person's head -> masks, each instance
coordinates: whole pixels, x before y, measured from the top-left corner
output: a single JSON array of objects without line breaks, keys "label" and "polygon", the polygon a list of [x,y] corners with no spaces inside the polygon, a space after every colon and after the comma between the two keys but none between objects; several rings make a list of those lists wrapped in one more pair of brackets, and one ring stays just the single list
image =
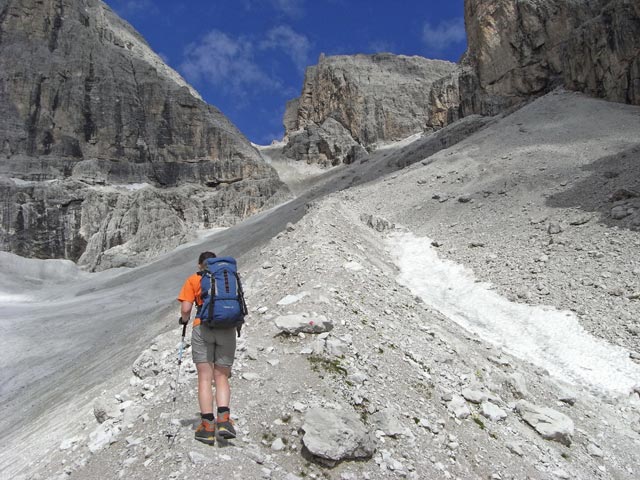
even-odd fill
[{"label": "person's head", "polygon": [[216,254],[212,252],[208,251],[201,253],[198,260],[199,267],[201,270],[204,269],[204,264],[207,259],[212,258],[216,258]]}]

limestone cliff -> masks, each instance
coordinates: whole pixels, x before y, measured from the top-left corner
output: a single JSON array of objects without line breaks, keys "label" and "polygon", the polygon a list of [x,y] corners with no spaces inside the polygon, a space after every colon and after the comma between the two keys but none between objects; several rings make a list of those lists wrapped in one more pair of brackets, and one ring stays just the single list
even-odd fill
[{"label": "limestone cliff", "polygon": [[466,25],[469,46],[463,62],[470,68],[460,76],[460,84],[463,113],[495,114],[534,95],[540,94],[560,85],[613,101],[640,104],[640,2],[620,0],[465,0]]},{"label": "limestone cliff", "polygon": [[[398,140],[424,130],[429,122],[430,109],[429,94],[432,84],[437,80],[450,74],[455,68],[455,64],[438,60],[381,53],[375,55],[321,56],[317,65],[307,68],[301,96],[287,105],[284,122],[287,138],[292,141],[296,131],[310,127],[314,132],[307,131],[304,135],[311,137],[322,132],[325,121],[331,118],[344,127],[354,142],[364,147],[368,147],[378,143]],[[352,154],[330,158],[329,163],[350,161],[354,158]],[[307,158],[310,162],[319,147],[315,144],[309,146]],[[296,148],[290,148],[290,151],[300,152],[301,140],[296,139]]]},{"label": "limestone cliff", "polygon": [[255,149],[217,109],[205,103],[197,93],[155,54],[137,32],[99,0],[0,0],[0,195],[2,199],[0,248],[26,256],[70,258],[95,269],[134,263],[175,246],[193,235],[195,229],[219,225],[228,225],[262,208],[282,186],[274,170],[263,162]]}]

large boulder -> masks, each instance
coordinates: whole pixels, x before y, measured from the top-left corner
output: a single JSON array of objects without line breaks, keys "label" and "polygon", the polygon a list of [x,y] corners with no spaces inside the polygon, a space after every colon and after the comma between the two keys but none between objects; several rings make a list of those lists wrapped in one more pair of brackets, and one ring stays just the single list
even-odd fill
[{"label": "large boulder", "polygon": [[343,460],[371,458],[376,449],[375,436],[370,432],[366,428],[355,414],[350,412],[319,408],[312,408],[306,414],[302,429],[304,433],[302,441],[306,450],[323,463],[333,465]]},{"label": "large boulder", "polygon": [[516,410],[523,420],[538,432],[544,439],[556,441],[570,447],[574,431],[574,424],[572,420],[565,415],[550,408],[542,407],[537,406],[525,400],[520,400],[516,405]]}]

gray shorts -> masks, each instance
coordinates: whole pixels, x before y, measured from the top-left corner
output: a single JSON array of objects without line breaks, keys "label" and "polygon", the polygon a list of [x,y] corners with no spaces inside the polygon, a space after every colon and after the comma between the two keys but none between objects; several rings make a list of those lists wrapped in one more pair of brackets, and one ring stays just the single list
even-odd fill
[{"label": "gray shorts", "polygon": [[194,363],[213,363],[220,366],[229,367],[233,366],[236,346],[236,329],[214,329],[201,325],[199,325],[193,328],[191,341],[192,347],[192,355]]}]

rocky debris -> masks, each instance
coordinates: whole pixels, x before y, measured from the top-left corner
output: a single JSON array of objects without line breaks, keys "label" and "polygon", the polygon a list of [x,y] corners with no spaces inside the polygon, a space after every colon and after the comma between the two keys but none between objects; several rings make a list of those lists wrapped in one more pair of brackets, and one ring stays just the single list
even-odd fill
[{"label": "rocky debris", "polygon": [[368,226],[378,232],[382,233],[395,228],[395,225],[391,223],[387,220],[374,215],[368,214],[362,214],[359,219]]},{"label": "rocky debris", "polygon": [[279,316],[274,319],[276,327],[283,333],[291,335],[297,335],[301,333],[321,333],[329,331],[333,329],[333,322],[322,315],[311,315],[304,313],[299,314],[295,314]]},{"label": "rocky debris", "polygon": [[320,124],[314,124],[306,125],[300,133],[290,133],[289,141],[281,153],[286,157],[298,161],[303,161],[309,164],[318,164],[324,167],[353,163],[367,155],[366,150],[352,138],[350,134],[339,122],[332,118],[328,118]]},{"label": "rocky debris", "polygon": [[537,406],[525,400],[520,400],[516,405],[516,410],[523,420],[536,430],[544,439],[556,441],[570,447],[574,433],[574,425],[572,420],[565,415],[550,408]]},{"label": "rocky debris", "polygon": [[283,185],[246,138],[215,108],[206,104],[179,74],[166,65],[133,28],[101,1],[26,0],[6,3],[0,11],[2,38],[0,45],[0,130],[4,142],[0,170],[0,198],[5,206],[0,212],[0,248],[31,258],[69,258],[93,269],[136,265],[193,238],[195,230],[230,225],[263,208]]},{"label": "rocky debris", "polygon": [[468,406],[464,398],[458,395],[454,395],[448,405],[448,407],[453,413],[455,417],[461,420],[467,418],[471,415],[471,411]]},{"label": "rocky debris", "polygon": [[143,380],[156,375],[161,371],[159,364],[158,359],[156,354],[150,350],[145,350],[136,360],[133,365],[132,368],[133,373],[139,378]]},{"label": "rocky debris", "polygon": [[[451,73],[455,67],[453,63],[414,56],[410,57],[385,53],[372,55],[328,56],[321,55],[317,65],[307,68],[302,92],[297,103],[289,103],[285,114],[287,127],[295,126],[295,131],[314,124],[320,125],[327,119],[332,118],[342,125],[356,142],[365,147],[380,142],[399,140],[424,130],[429,118],[430,108],[428,92],[435,81]],[[297,109],[297,122],[290,121],[294,114]],[[287,128],[286,134],[290,139],[293,132]]]},{"label": "rocky debris", "polygon": [[121,415],[121,411],[115,404],[108,402],[102,398],[100,398],[94,401],[93,408],[93,412],[96,419],[99,423],[103,423],[109,419],[113,419]]},{"label": "rocky debris", "polygon": [[462,396],[468,401],[475,404],[480,404],[488,399],[487,395],[483,392],[476,390],[471,389],[467,388],[462,391]]},{"label": "rocky debris", "polygon": [[332,465],[344,460],[370,458],[376,450],[375,437],[365,427],[355,414],[349,412],[319,408],[313,408],[306,413],[302,429],[304,433],[302,440],[304,446],[311,454],[322,462]]}]

